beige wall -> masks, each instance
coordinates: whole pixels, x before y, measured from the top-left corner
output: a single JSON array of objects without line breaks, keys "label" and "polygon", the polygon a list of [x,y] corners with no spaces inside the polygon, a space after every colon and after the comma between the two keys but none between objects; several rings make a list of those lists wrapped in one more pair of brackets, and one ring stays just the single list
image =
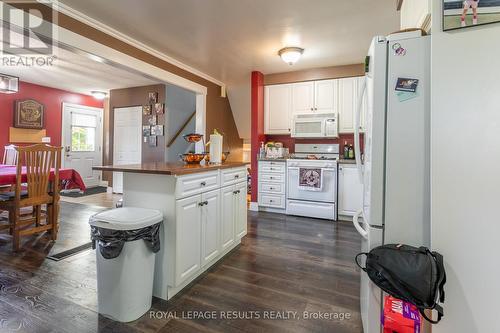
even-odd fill
[{"label": "beige wall", "polygon": [[349,77],[362,76],[364,75],[364,64],[352,64],[354,65],[336,66],[310,69],[298,71],[270,74],[264,75],[264,85],[280,84],[327,79],[333,79]]}]

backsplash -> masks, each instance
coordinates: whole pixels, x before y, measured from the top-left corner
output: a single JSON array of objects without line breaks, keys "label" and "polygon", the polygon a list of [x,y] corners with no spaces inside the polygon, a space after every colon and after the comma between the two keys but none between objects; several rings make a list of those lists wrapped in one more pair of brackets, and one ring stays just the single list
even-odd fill
[{"label": "backsplash", "polygon": [[[293,138],[289,135],[266,135],[266,141],[275,141],[283,143],[284,147],[289,148],[290,153],[294,153],[295,145],[296,143],[311,144],[340,144],[340,150],[342,151],[344,143],[346,140],[349,145],[354,145],[354,134],[339,134],[339,138],[335,139],[303,139]],[[364,146],[364,134],[360,134],[360,141],[361,149],[363,152]]]}]

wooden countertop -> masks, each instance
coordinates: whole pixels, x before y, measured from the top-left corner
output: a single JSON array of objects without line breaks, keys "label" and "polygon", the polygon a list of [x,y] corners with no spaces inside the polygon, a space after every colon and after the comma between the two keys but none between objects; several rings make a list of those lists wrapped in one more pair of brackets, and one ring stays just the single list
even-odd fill
[{"label": "wooden countertop", "polygon": [[204,172],[213,171],[223,169],[233,168],[246,166],[249,163],[237,162],[227,162],[220,164],[207,165],[203,164],[189,165],[182,162],[150,162],[152,163],[147,163],[127,165],[117,165],[99,166],[93,167],[93,170],[123,172],[138,173],[167,175],[183,175]]}]

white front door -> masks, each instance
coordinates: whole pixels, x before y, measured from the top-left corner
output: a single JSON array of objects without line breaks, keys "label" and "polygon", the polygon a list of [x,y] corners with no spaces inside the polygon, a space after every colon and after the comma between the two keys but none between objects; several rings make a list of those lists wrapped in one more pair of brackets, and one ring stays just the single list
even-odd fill
[{"label": "white front door", "polygon": [[62,141],[64,149],[62,162],[63,168],[70,168],[75,170],[81,175],[86,187],[94,187],[99,185],[101,178],[101,172],[92,170],[92,166],[97,166],[102,164],[102,119],[103,109],[73,104],[63,103],[63,118]]},{"label": "white front door", "polygon": [[[137,164],[141,163],[142,140],[142,107],[140,106],[133,107],[115,108],[114,111],[114,130],[113,153],[113,164],[116,165]],[[123,193],[123,173],[119,172],[113,172],[113,192],[118,193]]]}]

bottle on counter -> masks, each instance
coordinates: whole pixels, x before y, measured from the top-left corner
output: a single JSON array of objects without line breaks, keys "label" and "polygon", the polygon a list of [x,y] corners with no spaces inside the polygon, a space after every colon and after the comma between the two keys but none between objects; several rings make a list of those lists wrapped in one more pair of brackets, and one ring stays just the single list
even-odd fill
[{"label": "bottle on counter", "polygon": [[353,145],[350,145],[348,149],[348,155],[349,157],[347,158],[351,159],[354,159],[355,157],[354,153],[354,149]]},{"label": "bottle on counter", "polygon": [[345,159],[349,159],[349,144],[348,146],[347,141],[344,142],[343,151],[343,158]]},{"label": "bottle on counter", "polygon": [[264,158],[266,157],[266,153],[265,146],[264,142],[261,142],[260,150],[259,152],[259,156],[260,158]]}]

